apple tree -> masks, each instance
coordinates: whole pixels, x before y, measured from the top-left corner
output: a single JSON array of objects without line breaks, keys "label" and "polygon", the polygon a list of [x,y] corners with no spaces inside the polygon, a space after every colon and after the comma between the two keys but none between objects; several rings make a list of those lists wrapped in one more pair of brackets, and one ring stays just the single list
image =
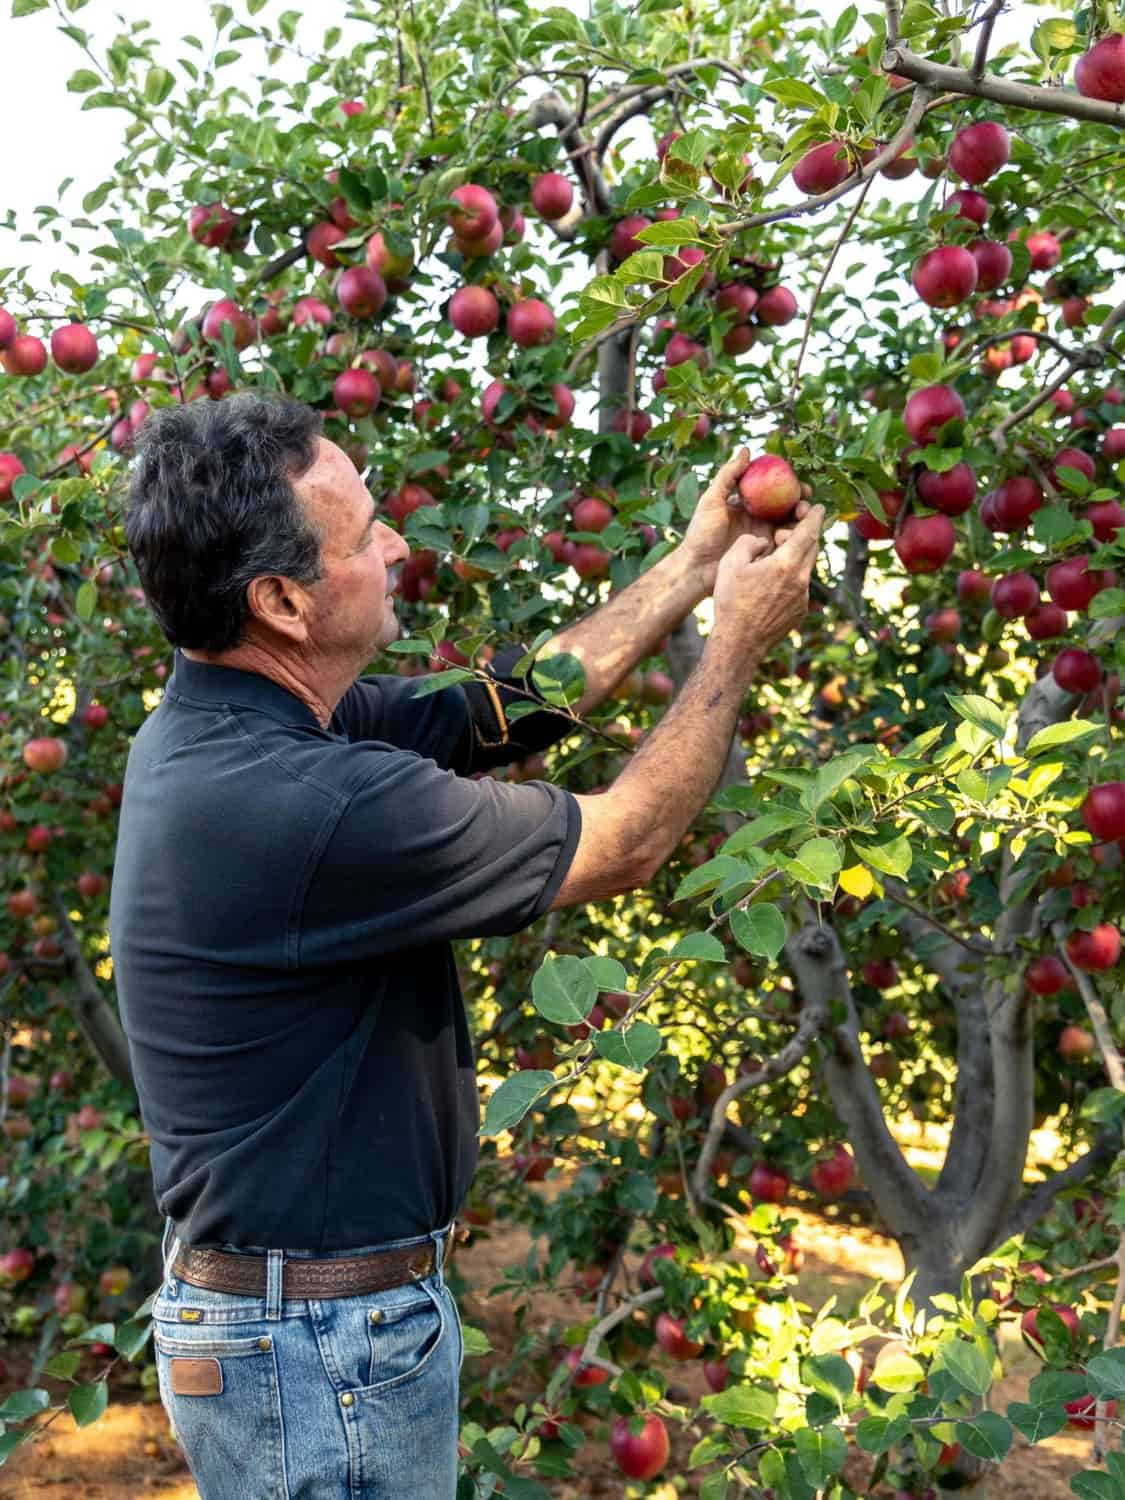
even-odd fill
[{"label": "apple tree", "polygon": [[[125,551],[120,508],[132,447],[152,409],[249,390],[283,391],[314,405],[414,549],[400,588],[404,635],[378,667],[418,678],[418,693],[448,690],[514,640],[568,734],[553,751],[496,773],[604,790],[660,719],[704,649],[702,592],[595,692],[567,628],[644,575],[680,580],[681,541],[710,475],[740,445],[751,452],[739,499],[754,514],[784,514],[810,492],[831,516],[807,621],[761,670],[715,797],[681,851],[643,891],[465,947],[461,978],[477,1028],[485,1116],[481,1166],[464,1218],[474,1235],[515,1220],[536,1246],[507,1282],[530,1309],[546,1287],[578,1292],[589,1316],[543,1335],[522,1319],[509,1357],[469,1332],[461,1494],[535,1496],[582,1467],[587,1436],[606,1437],[621,1473],[642,1482],[677,1466],[702,1496],[922,1495],[977,1479],[1022,1439],[1088,1428],[1100,1470],[1075,1480],[1076,1494],[1125,1497],[1115,1400],[1125,1393],[1119,1334],[1125,1284],[1121,942],[1125,793],[1121,700],[1125,445],[1122,145],[1125,36],[1106,2],[1037,11],[1035,29],[1009,40],[1001,5],[840,7],[828,19],[787,4],[594,3],[586,14],[522,3],[342,7],[318,42],[299,12],[215,4],[214,35],[162,56],[140,22],[109,39],[87,32],[72,0],[62,26],[83,55],[68,90],[126,117],[123,158],[67,212],[65,183],[0,277],[0,572],[4,685],[0,981],[4,986],[4,1318],[28,1343],[27,1378],[0,1408],[2,1458],[63,1407],[91,1422],[127,1361],[152,1397],[145,1347],[160,1228],[114,995],[105,924],[124,756],[168,673],[168,654]],[[900,1245],[907,1279],[899,1293],[811,1311],[797,1300],[793,1202],[880,1227]],[[991,1410],[1001,1323],[1014,1319],[1043,1364],[1026,1401]],[[907,1159],[905,1121],[939,1132],[942,1166],[927,1174]],[[36,275],[36,242],[72,247],[92,270]],[[676,1362],[700,1362],[710,1395],[685,1403]],[[1034,1128],[1051,1123],[1060,1147],[1047,1168],[1030,1154]],[[15,0],[14,15],[36,17],[49,0]]]}]

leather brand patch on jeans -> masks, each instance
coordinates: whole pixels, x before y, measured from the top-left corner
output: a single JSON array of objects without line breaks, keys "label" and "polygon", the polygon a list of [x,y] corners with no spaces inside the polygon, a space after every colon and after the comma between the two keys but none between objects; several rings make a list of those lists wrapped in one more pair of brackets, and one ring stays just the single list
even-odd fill
[{"label": "leather brand patch on jeans", "polygon": [[201,1359],[174,1357],[169,1360],[170,1385],[173,1394],[187,1396],[219,1396],[223,1391],[222,1368],[218,1359]]}]

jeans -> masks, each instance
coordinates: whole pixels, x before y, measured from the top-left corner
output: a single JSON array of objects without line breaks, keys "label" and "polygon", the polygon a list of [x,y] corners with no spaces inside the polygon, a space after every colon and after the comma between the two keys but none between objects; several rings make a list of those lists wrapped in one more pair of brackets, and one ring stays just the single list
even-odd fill
[{"label": "jeans", "polygon": [[[164,1236],[165,1278],[152,1310],[160,1396],[203,1500],[453,1500],[456,1487],[459,1372],[464,1349],[456,1304],[443,1279],[441,1232],[392,1243],[396,1246],[435,1242],[437,1266],[429,1278],[383,1292],[320,1300],[280,1299],[282,1258],[312,1258],[315,1252],[266,1249],[268,1289],[263,1297],[203,1290],[170,1273],[180,1243],[169,1219]],[[359,1247],[335,1254],[347,1256],[390,1245]]]}]

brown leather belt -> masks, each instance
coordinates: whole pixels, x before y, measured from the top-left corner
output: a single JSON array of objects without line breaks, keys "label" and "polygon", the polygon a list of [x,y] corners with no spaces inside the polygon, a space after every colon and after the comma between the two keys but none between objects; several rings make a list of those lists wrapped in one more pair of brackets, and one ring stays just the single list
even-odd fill
[{"label": "brown leather belt", "polygon": [[[435,1269],[435,1254],[433,1242],[418,1245],[334,1259],[286,1259],[282,1267],[282,1299],[330,1299],[388,1290],[427,1278]],[[191,1285],[205,1289],[265,1297],[267,1289],[267,1259],[265,1255],[227,1252],[212,1249],[182,1246],[172,1266],[173,1274]],[[443,1243],[443,1262],[453,1235],[447,1234]]]}]

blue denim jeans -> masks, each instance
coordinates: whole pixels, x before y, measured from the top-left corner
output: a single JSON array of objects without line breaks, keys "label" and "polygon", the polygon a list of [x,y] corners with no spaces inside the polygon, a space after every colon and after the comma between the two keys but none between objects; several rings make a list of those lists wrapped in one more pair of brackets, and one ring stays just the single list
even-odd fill
[{"label": "blue denim jeans", "polygon": [[[261,1298],[195,1288],[170,1272],[180,1245],[169,1219],[163,1244],[165,1276],[152,1311],[160,1396],[203,1500],[453,1500],[456,1484],[459,1372],[464,1349],[456,1305],[443,1277],[441,1231],[422,1238],[392,1242],[397,1247],[435,1241],[437,1267],[428,1279],[383,1292],[323,1300],[280,1299],[282,1260],[312,1258],[315,1252],[266,1249],[268,1291]],[[172,1360],[205,1361],[176,1367],[175,1384],[193,1392],[173,1391]],[[341,1256],[391,1247],[383,1244],[336,1252]]]}]

